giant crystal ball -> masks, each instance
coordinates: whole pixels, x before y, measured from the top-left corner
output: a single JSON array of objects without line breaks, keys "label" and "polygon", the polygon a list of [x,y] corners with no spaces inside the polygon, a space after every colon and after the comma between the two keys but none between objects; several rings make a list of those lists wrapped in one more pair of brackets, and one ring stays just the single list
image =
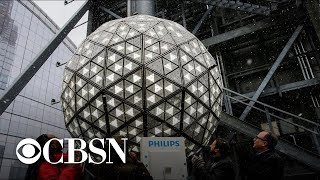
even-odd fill
[{"label": "giant crystal ball", "polygon": [[66,126],[72,136],[89,140],[96,137],[100,138],[115,135],[124,135],[135,145],[136,151],[142,136],[152,137],[157,136],[182,136],[186,138],[186,145],[188,153],[196,151],[199,146],[208,144],[209,138],[215,130],[221,110],[222,95],[221,91],[222,83],[216,60],[210,54],[201,42],[192,34],[180,25],[171,21],[144,15],[138,15],[105,23],[85,39],[65,68],[63,86],[63,91],[61,97]]}]

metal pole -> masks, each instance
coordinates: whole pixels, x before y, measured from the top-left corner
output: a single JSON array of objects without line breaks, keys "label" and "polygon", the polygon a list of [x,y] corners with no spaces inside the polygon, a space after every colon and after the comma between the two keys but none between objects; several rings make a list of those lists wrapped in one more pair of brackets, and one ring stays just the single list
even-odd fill
[{"label": "metal pole", "polygon": [[145,15],[155,16],[155,0],[136,0],[136,11],[138,14]]},{"label": "metal pole", "polygon": [[70,19],[61,29],[55,36],[48,44],[33,60],[26,68],[15,80],[7,89],[1,97],[0,100],[0,115],[1,115],[16,97],[32,78],[46,61],[49,57],[65,38],[89,8],[91,4],[91,0],[87,0],[82,6]]},{"label": "metal pole", "polygon": [[188,29],[187,28],[185,16],[185,10],[184,5],[185,7],[184,2],[183,0],[182,5],[182,20],[184,28]]},{"label": "metal pole", "polygon": [[[267,84],[270,80],[272,77],[274,73],[280,65],[282,61],[286,55],[292,45],[298,36],[301,31],[303,27],[303,25],[299,25],[301,26],[298,26],[289,40],[276,60],[270,69],[268,73],[260,85],[258,89],[254,95],[252,99],[255,100],[257,100],[260,95],[265,88]],[[252,107],[255,103],[254,101],[250,101],[249,105],[246,108],[242,114],[239,119],[242,120],[244,120],[249,113],[251,111]]]},{"label": "metal pole", "polygon": [[210,6],[204,14],[198,23],[193,30],[192,33],[193,34],[195,35],[198,31],[203,23],[207,17],[211,12],[213,10],[214,6]]},{"label": "metal pole", "polygon": [[131,16],[131,0],[127,0],[127,17]]},{"label": "metal pole", "polygon": [[265,107],[266,115],[269,127],[270,132],[274,134],[274,130],[272,124],[271,117],[269,113],[269,111],[267,107]]}]

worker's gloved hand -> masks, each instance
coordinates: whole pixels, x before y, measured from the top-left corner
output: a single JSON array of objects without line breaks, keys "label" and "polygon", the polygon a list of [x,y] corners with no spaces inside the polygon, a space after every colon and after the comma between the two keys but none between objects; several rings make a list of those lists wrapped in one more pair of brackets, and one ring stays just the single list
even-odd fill
[{"label": "worker's gloved hand", "polygon": [[204,168],[205,163],[203,159],[202,158],[195,155],[196,156],[193,156],[191,160],[194,168],[198,169],[203,168]]}]

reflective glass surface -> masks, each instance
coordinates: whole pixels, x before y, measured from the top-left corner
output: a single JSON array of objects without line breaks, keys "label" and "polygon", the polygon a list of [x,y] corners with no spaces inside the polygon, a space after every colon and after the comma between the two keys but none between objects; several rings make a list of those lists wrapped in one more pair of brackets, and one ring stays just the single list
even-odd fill
[{"label": "reflective glass surface", "polygon": [[[56,67],[57,60],[62,63],[70,59],[75,49],[75,45],[66,39],[54,52],[47,61],[7,109],[0,117],[0,179],[23,179],[27,166],[21,163],[17,158],[15,154],[15,149],[18,142],[22,139],[28,137],[35,138],[44,133],[54,134],[58,137],[70,137],[69,133],[66,131],[63,119],[63,114],[61,110],[61,103],[51,105],[51,99],[55,99],[59,102],[59,97],[61,93],[61,84],[63,77],[63,71],[64,67]],[[0,95],[29,64],[33,59],[54,35],[58,28],[36,5],[28,1],[16,1],[6,0],[0,2]]]}]

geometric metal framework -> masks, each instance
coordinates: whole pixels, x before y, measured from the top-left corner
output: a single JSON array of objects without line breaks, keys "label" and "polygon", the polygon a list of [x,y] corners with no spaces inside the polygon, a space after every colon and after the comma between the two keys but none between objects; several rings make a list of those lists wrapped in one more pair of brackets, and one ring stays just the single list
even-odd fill
[{"label": "geometric metal framework", "polygon": [[137,15],[105,23],[90,35],[80,46],[65,68],[61,100],[64,113],[66,126],[72,136],[82,138],[87,141],[96,137],[109,137],[115,135],[125,135],[135,146],[136,151],[142,136],[152,137],[157,136],[182,136],[186,138],[187,152],[192,153],[202,145],[207,145],[210,137],[215,130],[221,112],[222,94],[222,85],[221,76],[216,61],[198,39],[180,25],[171,21],[144,15]]}]

